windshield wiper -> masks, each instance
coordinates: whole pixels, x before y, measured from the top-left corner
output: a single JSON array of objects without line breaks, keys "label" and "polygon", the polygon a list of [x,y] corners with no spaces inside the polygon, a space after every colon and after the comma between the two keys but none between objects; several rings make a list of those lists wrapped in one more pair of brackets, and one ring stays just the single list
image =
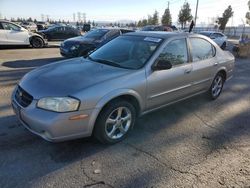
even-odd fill
[{"label": "windshield wiper", "polygon": [[93,58],[89,56],[88,58],[91,60],[99,63],[108,65],[117,67],[121,68],[125,68],[124,67],[114,62],[108,60],[100,59],[93,59]]}]

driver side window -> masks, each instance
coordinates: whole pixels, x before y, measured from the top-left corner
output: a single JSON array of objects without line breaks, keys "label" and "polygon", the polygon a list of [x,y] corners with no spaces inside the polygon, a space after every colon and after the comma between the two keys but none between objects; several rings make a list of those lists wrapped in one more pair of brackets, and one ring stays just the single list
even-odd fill
[{"label": "driver side window", "polygon": [[168,43],[160,55],[159,58],[161,60],[169,61],[172,65],[173,66],[174,66],[186,63],[188,62],[188,58],[187,47],[186,39],[182,38],[184,39],[177,39],[172,41]]}]

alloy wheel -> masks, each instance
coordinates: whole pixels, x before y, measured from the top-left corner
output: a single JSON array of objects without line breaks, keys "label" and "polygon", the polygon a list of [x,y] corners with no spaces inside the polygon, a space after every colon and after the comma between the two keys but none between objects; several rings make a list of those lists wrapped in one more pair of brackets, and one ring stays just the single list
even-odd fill
[{"label": "alloy wheel", "polygon": [[219,96],[222,90],[223,84],[223,79],[220,75],[216,75],[218,76],[214,79],[212,87],[212,93],[213,97],[215,97]]},{"label": "alloy wheel", "polygon": [[105,126],[105,130],[106,134],[109,138],[114,140],[123,137],[128,131],[131,125],[132,121],[132,114],[129,108],[125,107],[119,107],[117,108],[111,112],[106,121]]}]

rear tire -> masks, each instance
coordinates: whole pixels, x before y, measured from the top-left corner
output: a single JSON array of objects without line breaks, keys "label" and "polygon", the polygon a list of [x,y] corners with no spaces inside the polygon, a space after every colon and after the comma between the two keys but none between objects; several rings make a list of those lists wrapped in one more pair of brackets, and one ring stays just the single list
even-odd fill
[{"label": "rear tire", "polygon": [[222,91],[224,84],[225,81],[225,77],[223,73],[219,72],[215,77],[208,92],[208,96],[209,94],[210,99],[214,100],[217,99],[220,95]]},{"label": "rear tire", "polygon": [[105,107],[104,108],[100,113],[97,119],[94,130],[94,137],[102,143],[107,144],[113,144],[119,142],[125,138],[131,129],[134,125],[136,116],[136,111],[134,106],[130,103],[124,100],[114,100]]},{"label": "rear tire", "polygon": [[42,48],[44,46],[44,42],[41,38],[37,37],[33,37],[31,40],[31,44],[33,48]]}]

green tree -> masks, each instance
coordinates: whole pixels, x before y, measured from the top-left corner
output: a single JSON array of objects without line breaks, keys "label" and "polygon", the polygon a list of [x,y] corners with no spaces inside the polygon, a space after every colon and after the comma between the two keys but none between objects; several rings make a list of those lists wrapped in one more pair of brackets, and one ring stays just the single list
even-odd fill
[{"label": "green tree", "polygon": [[178,20],[182,27],[182,29],[186,27],[186,23],[192,20],[193,17],[191,13],[191,9],[189,4],[188,2],[184,2],[183,7],[182,5],[180,12],[179,10]]},{"label": "green tree", "polygon": [[33,22],[32,18],[30,17],[26,20],[29,22]]},{"label": "green tree", "polygon": [[142,27],[142,21],[140,19],[137,24],[137,27]]},{"label": "green tree", "polygon": [[248,2],[248,8],[249,10],[246,14],[246,23],[250,25],[250,0]]},{"label": "green tree", "polygon": [[158,25],[159,23],[159,15],[157,11],[155,9],[155,11],[152,17],[152,25]]},{"label": "green tree", "polygon": [[172,23],[172,19],[169,8],[166,8],[161,20],[162,24],[165,25],[171,25]]},{"label": "green tree", "polygon": [[142,22],[142,27],[148,25],[149,24],[147,19],[143,19]]},{"label": "green tree", "polygon": [[147,23],[148,25],[152,25],[153,23],[153,19],[151,15],[148,15]]},{"label": "green tree", "polygon": [[230,4],[228,7],[224,12],[221,18],[220,16],[218,19],[219,29],[223,31],[224,32],[226,26],[229,20],[233,15],[234,11],[233,13],[232,8]]}]

